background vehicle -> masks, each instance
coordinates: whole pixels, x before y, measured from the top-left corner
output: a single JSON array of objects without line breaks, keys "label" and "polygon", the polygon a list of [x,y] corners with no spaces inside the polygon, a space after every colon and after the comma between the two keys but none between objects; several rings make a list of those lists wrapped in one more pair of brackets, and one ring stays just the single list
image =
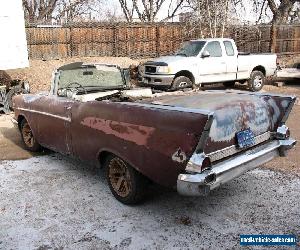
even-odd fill
[{"label": "background vehicle", "polygon": [[64,154],[71,155],[105,168],[108,184],[114,196],[123,203],[130,204],[140,201],[149,180],[168,187],[176,187],[179,193],[185,195],[203,195],[222,184],[278,156],[284,156],[287,150],[293,147],[297,141],[289,138],[289,129],[284,125],[295,102],[295,97],[266,94],[252,94],[220,91],[212,92],[181,92],[152,94],[151,89],[129,89],[124,71],[113,65],[73,63],[59,68],[55,73],[50,93],[21,95],[14,97],[15,107],[15,122],[19,127],[25,147],[29,150],[37,152],[42,146]]},{"label": "background vehicle", "polygon": [[12,1],[0,1],[0,30],[2,35],[0,41],[0,107],[0,111],[9,112],[12,108],[12,96],[22,93],[29,93],[29,87],[28,82],[16,80],[11,80],[3,70],[22,68],[29,66],[26,37],[24,15],[22,4],[22,0],[16,0]]},{"label": "background vehicle", "polygon": [[140,66],[140,83],[151,86],[164,86],[176,89],[190,87],[194,84],[197,85],[205,83],[212,83],[225,82],[223,85],[233,87],[236,80],[243,82],[248,81],[249,88],[253,91],[258,91],[263,87],[266,77],[274,75],[277,67],[276,58],[276,54],[255,54],[239,53],[235,43],[232,39],[217,39],[213,38],[209,39],[193,40],[186,43],[183,46],[175,55],[161,57],[147,62]]}]

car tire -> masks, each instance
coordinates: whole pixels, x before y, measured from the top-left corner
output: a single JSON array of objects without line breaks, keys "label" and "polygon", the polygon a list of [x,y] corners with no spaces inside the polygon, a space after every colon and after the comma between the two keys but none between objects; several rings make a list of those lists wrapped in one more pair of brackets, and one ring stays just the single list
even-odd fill
[{"label": "car tire", "polygon": [[21,121],[20,128],[22,140],[24,145],[27,150],[33,152],[37,152],[41,150],[41,146],[40,145],[36,140],[33,134],[30,126],[26,119],[24,119]]},{"label": "car tire", "polygon": [[115,198],[122,203],[128,205],[133,205],[139,203],[143,200],[148,181],[142,174],[137,171],[122,159],[114,155],[109,155],[106,160],[104,165],[106,178],[110,189]]},{"label": "car tire", "polygon": [[235,81],[230,81],[228,82],[224,82],[223,85],[227,88],[233,88],[235,85]]},{"label": "car tire", "polygon": [[173,81],[171,88],[172,90],[176,90],[180,89],[189,88],[193,86],[193,84],[191,80],[187,77],[183,76],[178,76],[180,77],[176,77]]},{"label": "car tire", "polygon": [[248,83],[250,90],[254,92],[259,91],[262,89],[265,83],[265,75],[260,71],[253,71],[250,76]]}]

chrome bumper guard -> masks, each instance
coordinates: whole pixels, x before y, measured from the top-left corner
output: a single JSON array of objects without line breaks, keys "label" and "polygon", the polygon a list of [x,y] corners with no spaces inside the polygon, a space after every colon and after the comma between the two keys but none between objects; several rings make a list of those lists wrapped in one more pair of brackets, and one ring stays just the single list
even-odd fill
[{"label": "chrome bumper guard", "polygon": [[205,170],[201,173],[179,174],[177,182],[177,190],[179,194],[187,196],[200,196],[207,195],[210,191],[227,182],[238,177],[244,173],[257,167],[269,161],[278,156],[285,156],[287,150],[291,149],[296,144],[296,140],[290,139],[286,139],[284,140],[275,140],[248,150],[243,153],[220,162],[213,165],[211,169]]}]

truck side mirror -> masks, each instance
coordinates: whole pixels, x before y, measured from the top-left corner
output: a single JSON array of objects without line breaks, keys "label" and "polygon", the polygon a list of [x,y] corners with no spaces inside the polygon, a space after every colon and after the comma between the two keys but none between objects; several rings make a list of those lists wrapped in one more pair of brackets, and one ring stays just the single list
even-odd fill
[{"label": "truck side mirror", "polygon": [[201,55],[201,58],[205,58],[210,57],[210,53],[209,52],[205,50]]}]

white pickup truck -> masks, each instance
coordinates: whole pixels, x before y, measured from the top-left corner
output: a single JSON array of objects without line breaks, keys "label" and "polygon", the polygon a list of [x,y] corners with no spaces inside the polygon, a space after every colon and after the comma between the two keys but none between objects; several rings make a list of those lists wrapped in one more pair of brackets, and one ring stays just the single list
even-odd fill
[{"label": "white pickup truck", "polygon": [[248,83],[249,88],[253,91],[258,91],[262,89],[266,77],[275,75],[277,66],[277,58],[276,54],[261,54],[239,53],[235,43],[232,39],[211,38],[207,39],[193,40],[185,43],[179,51],[173,55],[160,57],[145,63],[139,67],[139,81],[142,85],[168,87],[172,89],[179,89],[203,84],[223,82],[225,86],[233,87],[236,81],[244,83]]}]

